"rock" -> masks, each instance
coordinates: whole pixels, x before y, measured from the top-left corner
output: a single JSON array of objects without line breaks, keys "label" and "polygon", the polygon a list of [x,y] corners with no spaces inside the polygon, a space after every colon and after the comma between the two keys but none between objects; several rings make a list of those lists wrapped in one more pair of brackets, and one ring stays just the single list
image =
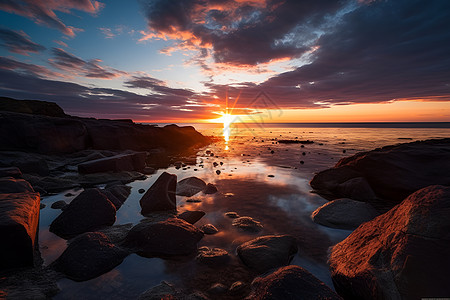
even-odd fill
[{"label": "rock", "polygon": [[14,166],[18,167],[23,173],[29,174],[33,174],[41,176],[45,176],[49,175],[49,168],[46,160],[37,158],[27,158],[19,160],[13,162]]},{"label": "rock", "polygon": [[19,168],[15,167],[7,167],[3,168],[0,168],[0,177],[14,177],[12,178],[18,179],[22,178],[22,173]]},{"label": "rock", "polygon": [[371,202],[371,200],[376,200],[377,198],[375,194],[370,186],[367,182],[365,178],[361,177],[355,177],[344,182],[340,184],[336,187],[336,194],[342,195],[342,197],[346,198],[350,198],[355,200]]},{"label": "rock", "polygon": [[235,212],[228,212],[224,214],[226,215],[224,216],[230,217],[228,218],[233,218],[233,219],[241,217]]},{"label": "rock", "polygon": [[204,234],[214,234],[218,233],[218,230],[214,225],[210,224],[205,224],[200,227],[200,230],[203,231]]},{"label": "rock", "polygon": [[196,259],[202,263],[212,266],[216,266],[225,264],[229,262],[230,258],[230,257],[227,251],[219,248],[202,247],[198,249],[199,253],[196,258]]},{"label": "rock", "polygon": [[145,257],[162,256],[162,257],[171,256],[189,255],[197,251],[197,243],[203,238],[203,233],[195,227],[187,222],[177,218],[170,217],[165,220],[159,221],[144,220],[132,228],[125,239],[124,246],[128,247],[140,255]]},{"label": "rock", "polygon": [[186,211],[178,215],[177,216],[177,217],[186,221],[191,224],[194,224],[202,218],[206,213],[202,211]]},{"label": "rock", "polygon": [[186,202],[193,203],[198,203],[202,202],[202,200],[197,198],[193,198],[189,199],[186,199]]},{"label": "rock", "polygon": [[206,187],[203,191],[204,194],[214,194],[218,191],[216,186],[214,184],[208,183],[206,186]]},{"label": "rock", "polygon": [[212,294],[217,295],[225,294],[227,292],[228,288],[224,285],[220,283],[215,283],[208,289],[208,293]]},{"label": "rock", "polygon": [[98,232],[89,232],[79,236],[72,240],[67,248],[57,260],[52,265],[53,268],[58,271],[63,273],[67,277],[76,281],[84,281],[95,278],[103,274],[108,272],[120,264],[129,253],[118,247],[111,242],[105,234]]},{"label": "rock", "polygon": [[233,219],[232,225],[244,231],[253,232],[255,233],[261,231],[263,227],[261,223],[257,221],[250,217],[245,216],[243,217],[239,217],[234,220]]},{"label": "rock", "polygon": [[251,294],[246,298],[249,299],[267,300],[272,299],[315,299],[340,300],[341,298],[327,286],[309,272],[298,266],[287,266],[278,269],[272,273],[264,276],[258,277],[251,283]]},{"label": "rock", "polygon": [[47,206],[43,203],[40,203],[40,209],[42,209],[46,207]]},{"label": "rock", "polygon": [[316,223],[329,227],[341,229],[353,230],[362,224],[371,220],[380,214],[368,203],[345,198],[334,200],[323,205],[314,211],[311,216],[312,220]]},{"label": "rock", "polygon": [[177,299],[178,292],[173,286],[173,285],[167,282],[163,281],[158,285],[151,288],[147,290],[140,295],[139,294],[138,300],[150,300],[173,299]]},{"label": "rock", "polygon": [[235,295],[237,295],[242,294],[247,286],[246,284],[240,281],[236,281],[230,286],[229,290],[230,294]]},{"label": "rock", "polygon": [[165,211],[176,210],[176,199],[175,194],[177,182],[177,176],[166,172],[163,172],[151,187],[147,191],[140,200],[140,204],[142,209],[140,214],[145,215],[157,211]]},{"label": "rock", "polygon": [[138,152],[130,154],[122,154],[104,158],[89,161],[82,163],[78,164],[78,172],[81,174],[87,174],[107,172],[135,171],[139,171],[145,169],[145,159],[147,154],[144,152]]},{"label": "rock", "polygon": [[26,181],[22,179],[16,179],[9,177],[3,177],[5,178],[0,178],[0,194],[18,193],[29,192],[33,193],[35,192],[31,185]]},{"label": "rock", "polygon": [[44,101],[30,100],[18,100],[6,97],[0,97],[0,110],[25,114],[41,115],[45,116],[58,117],[63,117],[67,116],[61,107],[55,103],[51,102]]},{"label": "rock", "polygon": [[[379,210],[384,212],[396,205],[412,193],[424,187],[435,184],[450,185],[450,173],[445,170],[450,169],[450,139],[438,139],[432,140],[412,142],[379,148],[368,152],[362,152],[340,160],[333,168],[318,173],[310,182],[311,186],[318,192],[330,199],[345,197],[350,197],[342,195],[341,184],[356,177],[363,177],[378,198],[376,202],[368,201]],[[352,187],[348,183],[347,188]]]},{"label": "rock", "polygon": [[313,144],[314,142],[315,141],[305,140],[278,140],[278,143],[285,144]]},{"label": "rock", "polygon": [[51,208],[54,209],[59,209],[64,210],[68,204],[63,200],[58,200],[60,201],[57,201],[53,203],[52,202]]},{"label": "rock", "polygon": [[205,189],[206,188],[206,184],[203,180],[196,177],[188,177],[178,182],[176,190],[176,195],[190,197]]},{"label": "rock", "polygon": [[263,236],[249,241],[241,245],[237,249],[237,253],[240,258],[247,267],[260,273],[266,272],[273,268],[288,265],[298,250],[297,243],[294,237],[287,235],[271,235],[267,236]]},{"label": "rock", "polygon": [[51,224],[49,230],[62,238],[68,239],[85,232],[94,231],[104,226],[110,226],[114,224],[116,217],[116,211],[115,207],[101,191],[95,188],[96,189],[88,189],[84,191],[71,201],[71,202],[66,208]]},{"label": "rock", "polygon": [[22,267],[33,267],[34,261],[34,251],[37,244],[37,240],[40,206],[40,197],[38,193],[26,192],[20,193],[0,194],[0,235],[2,242],[0,249],[0,270]]},{"label": "rock", "polygon": [[145,193],[145,189],[142,189],[142,188],[138,190],[138,193],[141,194]]},{"label": "rock", "polygon": [[271,174],[269,174],[268,177],[270,178],[274,178],[275,176]]},{"label": "rock", "polygon": [[220,175],[221,173],[221,171],[219,170],[217,170],[215,171],[217,175]]},{"label": "rock", "polygon": [[435,297],[447,297],[450,293],[450,287],[448,283],[448,271],[450,267],[450,259],[448,252],[450,245],[450,187],[438,186],[429,186],[412,194],[401,203],[386,213],[360,226],[344,240],[332,248],[329,261],[333,282],[337,292],[345,298],[354,299],[409,299]]},{"label": "rock", "polygon": [[103,190],[100,191],[105,194],[108,198],[114,205],[117,211],[120,208],[126,200],[130,194],[132,188],[121,184],[119,185],[115,185],[108,187],[107,187]]}]

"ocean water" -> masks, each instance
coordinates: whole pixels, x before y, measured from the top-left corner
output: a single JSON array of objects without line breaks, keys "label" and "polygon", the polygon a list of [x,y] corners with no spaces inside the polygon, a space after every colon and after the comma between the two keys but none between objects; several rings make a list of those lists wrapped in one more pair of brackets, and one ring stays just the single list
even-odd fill
[{"label": "ocean water", "polygon": [[[402,125],[361,124],[357,126],[342,124],[271,124],[233,125],[224,137],[223,124],[193,124],[202,134],[215,137],[215,142],[199,150],[194,157],[178,158],[188,166],[178,169],[173,166],[158,171],[144,180],[131,183],[131,195],[117,213],[116,224],[137,223],[143,218],[140,214],[139,200],[142,195],[137,192],[141,188],[148,189],[163,171],[178,175],[178,180],[194,175],[217,186],[219,192],[213,195],[198,194],[193,197],[201,202],[187,202],[188,197],[177,196],[178,211],[201,210],[207,213],[195,226],[211,223],[219,229],[219,234],[205,235],[198,245],[226,249],[232,257],[230,264],[222,267],[210,267],[202,265],[195,260],[195,256],[179,259],[144,258],[134,254],[127,257],[122,264],[106,274],[85,282],[74,282],[68,279],[58,281],[61,291],[54,299],[134,299],[141,293],[164,280],[171,282],[180,289],[206,291],[213,283],[221,283],[229,287],[237,279],[249,284],[255,275],[243,266],[235,255],[237,245],[259,236],[273,234],[291,234],[298,240],[299,250],[291,263],[304,267],[333,289],[327,263],[328,249],[346,237],[351,231],[328,228],[314,223],[310,219],[311,212],[328,201],[311,192],[309,182],[315,173],[333,166],[341,158],[383,146],[434,138],[450,138],[450,124],[423,124],[411,123]],[[76,196],[65,197],[65,193],[44,197],[42,201],[48,206],[41,211],[40,234],[40,245],[45,264],[49,264],[58,257],[66,247],[66,242],[48,231],[48,226],[60,211],[49,208],[52,202],[63,199],[68,202]],[[231,210],[242,216],[249,216],[262,223],[263,230],[256,234],[242,232],[232,226],[232,219],[223,215]],[[279,139],[308,140],[315,142],[303,146],[299,144],[279,144]],[[75,196],[81,190],[71,190]],[[207,149],[212,152],[213,156],[206,154]],[[216,168],[214,162],[219,164]]]}]

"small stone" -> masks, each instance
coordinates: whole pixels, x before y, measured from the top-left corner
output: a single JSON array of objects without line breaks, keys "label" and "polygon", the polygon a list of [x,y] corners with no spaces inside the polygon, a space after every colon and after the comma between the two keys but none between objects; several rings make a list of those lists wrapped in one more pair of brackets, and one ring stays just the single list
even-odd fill
[{"label": "small stone", "polygon": [[233,218],[233,219],[241,217],[235,212],[228,212],[224,214],[226,215],[224,216],[230,217],[228,218]]},{"label": "small stone", "polygon": [[67,204],[64,200],[61,200],[54,202],[51,206],[52,209],[59,209],[64,210],[64,209],[67,205]]},{"label": "small stone", "polygon": [[248,216],[243,216],[245,217],[240,217],[235,219],[232,223],[233,226],[237,227],[242,230],[255,233],[261,231],[263,227],[261,223]]},{"label": "small stone", "polygon": [[274,154],[274,150],[271,150],[271,154]]},{"label": "small stone", "polygon": [[272,178],[275,177],[275,176],[271,174],[267,176],[270,177]]},{"label": "small stone", "polygon": [[220,170],[216,170],[216,174],[219,175],[221,174],[221,171]]},{"label": "small stone", "polygon": [[42,209],[46,207],[47,206],[43,203],[40,203],[40,209]]},{"label": "small stone", "polygon": [[301,163],[303,166],[304,162],[305,161],[300,161],[300,165]]},{"label": "small stone", "polygon": [[208,289],[208,293],[219,295],[219,294],[223,294],[228,290],[226,286],[220,283],[217,283],[213,285]]},{"label": "small stone", "polygon": [[247,285],[240,281],[236,281],[230,286],[229,291],[230,293],[234,295],[242,293],[246,286]]},{"label": "small stone", "polygon": [[218,230],[214,225],[210,224],[205,224],[200,227],[200,231],[201,230],[204,232],[202,233],[209,234],[215,234],[219,231]]},{"label": "small stone", "polygon": [[301,148],[304,148],[304,145],[301,145]]},{"label": "small stone", "polygon": [[214,184],[208,183],[206,187],[203,192],[205,194],[213,194],[217,192],[218,191],[216,186]]},{"label": "small stone", "polygon": [[216,167],[219,165],[217,162],[213,162],[213,166]]},{"label": "small stone", "polygon": [[341,152],[346,153],[346,150],[345,149]]},{"label": "small stone", "polygon": [[199,253],[196,258],[199,261],[205,264],[212,266],[222,265],[227,263],[229,261],[230,257],[227,251],[219,248],[214,248],[203,247],[199,248]]},{"label": "small stone", "polygon": [[302,155],[305,156],[307,154],[304,152],[302,152]]},{"label": "small stone", "polygon": [[63,196],[67,197],[69,197],[76,196],[74,194],[69,192],[70,193],[67,193]]},{"label": "small stone", "polygon": [[138,192],[139,194],[143,194],[145,191],[146,190],[142,188],[138,190]]}]

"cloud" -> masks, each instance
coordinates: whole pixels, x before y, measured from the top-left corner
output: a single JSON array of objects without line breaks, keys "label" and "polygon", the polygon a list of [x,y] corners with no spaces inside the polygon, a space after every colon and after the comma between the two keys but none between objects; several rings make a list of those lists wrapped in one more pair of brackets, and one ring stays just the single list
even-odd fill
[{"label": "cloud", "polygon": [[12,13],[26,17],[32,20],[37,24],[44,25],[48,27],[56,29],[69,36],[74,36],[77,28],[65,25],[58,17],[55,12],[57,11],[66,13],[70,13],[72,9],[86,12],[92,14],[97,14],[104,5],[105,4],[92,0],[64,0],[52,1],[30,0],[2,0],[0,3],[0,9]]},{"label": "cloud", "polygon": [[52,71],[42,66],[21,62],[16,60],[4,57],[0,57],[0,69],[9,70],[15,70],[22,73],[29,74],[39,77],[63,77],[63,75]]},{"label": "cloud", "polygon": [[5,48],[9,51],[15,53],[24,55],[28,55],[28,53],[37,53],[46,49],[45,47],[39,44],[32,42],[26,34],[22,31],[18,32],[4,28],[0,28],[0,34],[1,46]]},{"label": "cloud", "polygon": [[[105,39],[112,39],[119,35],[121,35],[127,28],[126,26],[122,25],[118,25],[113,28],[103,27],[98,28],[101,33],[103,34]],[[133,34],[134,32],[134,30],[129,30],[128,32],[129,34]]]},{"label": "cloud", "polygon": [[49,59],[50,63],[55,67],[68,72],[73,75],[78,76],[83,76],[93,78],[107,79],[111,79],[122,76],[127,74],[126,72],[107,67],[100,66],[101,60],[97,59],[86,61],[60,48],[52,48],[53,58]]},{"label": "cloud", "polygon": [[147,76],[131,76],[133,77],[125,82],[125,86],[131,88],[136,88],[147,89],[152,91],[156,93],[161,93],[166,95],[168,94],[172,95],[187,98],[185,97],[190,97],[194,95],[193,91],[186,89],[178,89],[167,87],[164,81],[154,78]]},{"label": "cloud", "polygon": [[157,94],[141,95],[131,92],[122,90],[105,88],[94,88],[68,82],[40,78],[32,74],[26,74],[8,69],[0,69],[0,95],[20,99],[31,99],[53,101],[59,104],[67,113],[79,116],[105,118],[131,118],[135,120],[170,121],[176,122],[192,119],[201,119],[212,116],[203,106],[196,106],[194,111],[192,107],[196,102],[172,93],[165,94],[161,92]]}]

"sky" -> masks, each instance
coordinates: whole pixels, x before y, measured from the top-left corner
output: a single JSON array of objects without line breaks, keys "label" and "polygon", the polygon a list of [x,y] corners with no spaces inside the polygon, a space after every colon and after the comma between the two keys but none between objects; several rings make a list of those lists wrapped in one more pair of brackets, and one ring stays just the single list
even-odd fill
[{"label": "sky", "polygon": [[425,121],[450,122],[450,0],[332,0],[153,0],[104,1],[82,0],[0,0],[0,96],[21,99],[45,100],[58,103],[68,114],[87,117],[108,118],[129,118],[139,122],[188,123],[209,121],[228,111],[237,116],[236,120],[251,122],[409,122]]}]

